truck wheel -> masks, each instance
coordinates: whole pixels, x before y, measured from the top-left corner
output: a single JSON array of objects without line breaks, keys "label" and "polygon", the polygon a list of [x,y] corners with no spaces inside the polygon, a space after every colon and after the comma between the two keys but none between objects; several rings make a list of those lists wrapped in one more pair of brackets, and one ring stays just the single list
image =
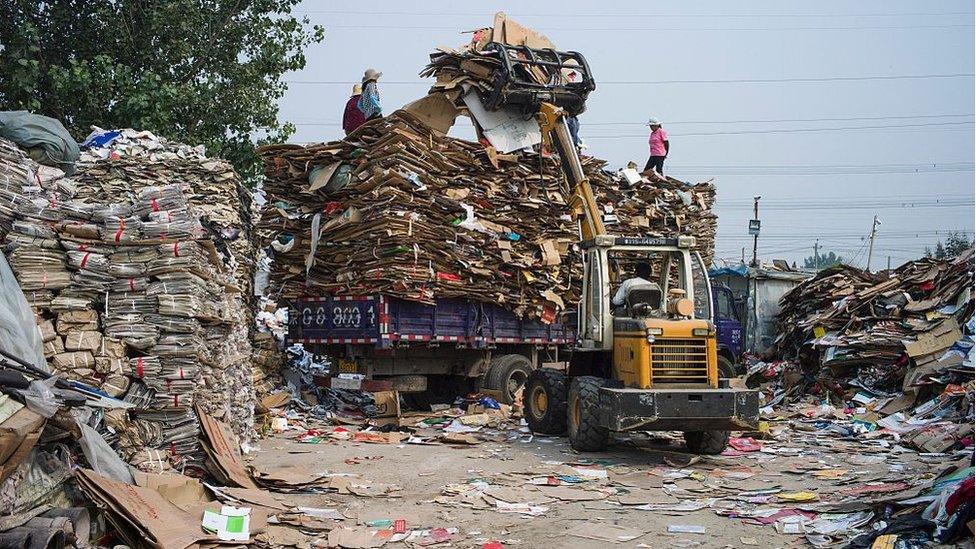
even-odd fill
[{"label": "truck wheel", "polygon": [[519,389],[523,387],[533,369],[531,361],[525,356],[517,354],[510,354],[501,356],[493,360],[485,376],[485,384],[487,388],[501,392],[501,402],[507,404],[513,404],[515,396]]},{"label": "truck wheel", "polygon": [[732,378],[736,377],[734,364],[726,357],[719,354],[717,363],[718,377],[721,378]]},{"label": "truck wheel", "polygon": [[559,435],[566,432],[567,412],[567,397],[566,376],[564,372],[547,368],[540,368],[531,372],[526,383],[523,398],[524,415],[530,429],[535,433],[550,435]]},{"label": "truck wheel", "polygon": [[686,444],[689,451],[696,454],[709,455],[715,455],[720,454],[724,451],[728,444],[730,433],[729,431],[694,431],[684,433]]},{"label": "truck wheel", "polygon": [[592,376],[579,376],[572,379],[570,386],[568,404],[568,435],[572,448],[579,451],[602,451],[609,445],[610,437],[609,430],[601,426],[599,422],[599,389],[607,383],[605,379]]}]

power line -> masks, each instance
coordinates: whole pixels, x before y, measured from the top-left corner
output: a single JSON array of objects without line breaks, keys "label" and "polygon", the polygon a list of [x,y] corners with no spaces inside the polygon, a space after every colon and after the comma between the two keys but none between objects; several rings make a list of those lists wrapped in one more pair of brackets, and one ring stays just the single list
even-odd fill
[{"label": "power line", "polygon": [[[842,126],[818,128],[801,128],[727,131],[715,132],[697,132],[668,134],[674,137],[684,137],[726,135],[769,134],[804,133],[823,132],[869,130],[881,129],[931,127],[946,127],[951,126],[974,125],[973,121],[960,122],[920,123],[908,124],[861,126]],[[646,138],[647,134],[631,134],[627,135],[612,135],[602,136],[584,135],[584,140],[601,139]]]},{"label": "power line", "polygon": [[[895,13],[813,14],[781,14],[761,13],[745,14],[740,12],[729,14],[724,13],[708,14],[645,14],[571,13],[514,13],[506,14],[512,17],[543,17],[548,19],[559,18],[582,18],[586,19],[601,18],[651,18],[655,19],[666,18],[707,18],[711,17],[727,19],[734,18],[835,18],[858,17],[915,17],[972,16],[975,12],[929,12]],[[484,17],[491,13],[449,13],[441,12],[437,13],[408,11],[369,11],[347,10],[293,10],[295,14],[369,15],[382,15],[428,17]]]},{"label": "power line", "polygon": [[[851,76],[786,78],[778,79],[753,78],[749,79],[711,79],[677,80],[613,81],[601,81],[598,85],[648,85],[671,84],[712,84],[733,83],[738,84],[797,83],[853,81],[941,79],[958,78],[974,78],[974,73],[944,73],[942,74],[897,75]],[[352,80],[283,80],[282,82],[288,84],[319,85],[349,85]],[[383,80],[381,85],[432,85],[427,81],[405,81]]]},{"label": "power line", "polygon": [[[971,29],[973,25],[967,24],[944,24],[938,25],[887,25],[853,26],[759,27],[636,27],[629,28],[623,27],[537,27],[537,30],[549,32],[569,31],[580,32],[650,32],[750,32],[779,31],[783,32],[792,31],[831,31],[854,30],[858,31],[873,30],[906,30],[964,28]],[[462,33],[467,31],[454,26],[412,25],[370,24],[345,25],[341,24],[324,24],[326,29],[347,29],[351,30],[374,29],[409,31],[414,30],[444,30]]]},{"label": "power line", "polygon": [[[832,118],[775,119],[747,120],[686,121],[667,121],[667,124],[735,124],[766,123],[801,122],[867,121],[876,120],[897,120],[931,118],[964,117],[976,116],[972,113],[960,114],[923,115],[907,116],[846,117]],[[646,126],[646,122],[591,122],[584,120],[582,124],[586,127],[601,126]],[[291,123],[301,126],[342,126],[339,121],[303,121]]]}]

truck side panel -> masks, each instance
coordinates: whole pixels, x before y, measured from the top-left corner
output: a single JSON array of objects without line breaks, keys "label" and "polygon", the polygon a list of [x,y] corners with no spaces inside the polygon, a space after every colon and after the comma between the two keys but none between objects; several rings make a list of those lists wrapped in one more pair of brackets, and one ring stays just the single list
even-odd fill
[{"label": "truck side panel", "polygon": [[343,297],[308,298],[292,301],[289,310],[289,339],[296,342],[327,344],[336,343],[379,343],[382,322],[385,318],[383,300],[373,296],[342,296]]},{"label": "truck side panel", "polygon": [[476,348],[494,344],[524,343],[538,345],[571,344],[575,339],[574,326],[558,317],[551,325],[535,320],[519,319],[511,312],[493,304],[480,304],[457,299],[438,300],[434,306],[383,296],[338,296],[295,300],[291,303],[289,321],[289,336],[292,341],[316,344],[373,344],[378,347],[388,347],[393,341],[452,342]]}]

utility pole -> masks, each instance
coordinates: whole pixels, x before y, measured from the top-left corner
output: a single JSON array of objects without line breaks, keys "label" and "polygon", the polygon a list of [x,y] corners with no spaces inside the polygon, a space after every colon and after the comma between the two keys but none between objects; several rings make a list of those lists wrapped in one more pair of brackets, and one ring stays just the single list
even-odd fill
[{"label": "utility pole", "polygon": [[741,264],[745,265],[745,247],[742,247],[741,250]]},{"label": "utility pole", "polygon": [[871,269],[870,269],[873,251],[877,228],[877,226],[881,225],[881,221],[878,220],[878,216],[875,214],[873,218],[872,227],[870,237],[869,248],[866,269],[869,273]]},{"label": "utility pole", "polygon": [[889,254],[887,257],[887,270],[890,271],[891,269],[891,257]]},{"label": "utility pole", "polygon": [[819,257],[818,253],[819,243],[819,239],[815,240],[814,250],[815,270],[819,272]]},{"label": "utility pole", "polygon": [[760,228],[760,224],[758,212],[759,201],[762,196],[754,196],[754,217],[750,226],[750,232],[754,237],[753,256],[751,266],[755,267],[759,266],[757,253],[758,247],[758,239]]}]

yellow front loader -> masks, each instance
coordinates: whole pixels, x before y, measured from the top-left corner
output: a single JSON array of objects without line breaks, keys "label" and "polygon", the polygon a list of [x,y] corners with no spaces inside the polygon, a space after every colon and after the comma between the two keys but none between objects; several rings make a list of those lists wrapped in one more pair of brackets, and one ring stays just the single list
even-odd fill
[{"label": "yellow front loader", "polygon": [[[758,392],[728,387],[732,371],[719,371],[715,328],[712,322],[711,291],[706,267],[695,250],[695,238],[622,237],[607,234],[565,119],[583,112],[587,95],[596,88],[587,64],[579,53],[491,43],[485,52],[494,52],[500,61],[493,90],[482,98],[487,106],[516,108],[539,119],[544,145],[558,152],[568,182],[567,191],[570,204],[579,221],[583,259],[583,289],[578,321],[578,338],[567,370],[541,368],[531,372],[523,392],[527,422],[533,431],[546,434],[567,434],[574,449],[596,452],[609,444],[613,432],[660,430],[683,430],[690,451],[715,454],[725,450],[730,430],[758,429]],[[623,284],[623,278],[636,269],[645,275]]]}]

